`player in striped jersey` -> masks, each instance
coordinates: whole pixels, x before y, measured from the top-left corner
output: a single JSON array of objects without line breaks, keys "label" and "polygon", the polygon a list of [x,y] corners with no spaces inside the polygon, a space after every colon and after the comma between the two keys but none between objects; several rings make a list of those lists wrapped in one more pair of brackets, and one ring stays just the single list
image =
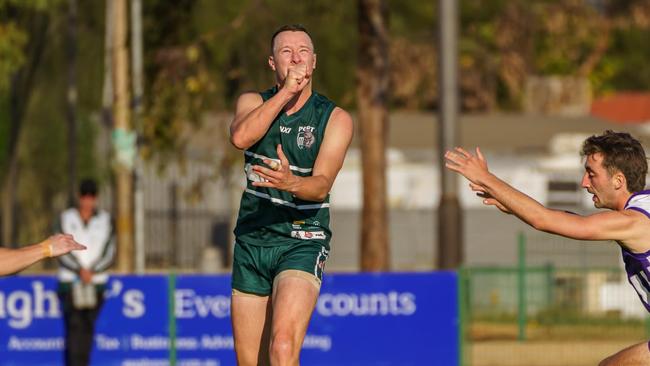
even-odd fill
[{"label": "player in striped jersey", "polygon": [[[607,131],[603,134],[589,137],[583,144],[581,154],[585,160],[585,171],[581,184],[592,196],[595,207],[609,210],[586,216],[573,214],[565,211],[550,209],[509,185],[488,170],[487,162],[479,149],[473,154],[461,148],[446,152],[446,167],[462,175],[470,181],[471,188],[482,196],[486,205],[494,205],[502,211],[513,214],[538,230],[580,240],[613,240],[620,246],[628,278],[646,309],[650,311],[649,299],[650,289],[650,191],[644,191],[646,175],[648,169],[646,155],[640,142],[629,134]],[[650,365],[650,343],[643,342],[624,349],[602,361],[599,366],[627,366]]]},{"label": "player in striped jersey", "polygon": [[342,164],[352,137],[352,121],[349,114],[322,95],[312,90],[312,75],[316,65],[316,56],[311,38],[303,26],[282,26],[272,37],[269,65],[275,74],[276,85],[265,91],[244,93],[239,97],[230,130],[232,145],[244,151],[247,186],[242,196],[235,233],[236,239],[233,264],[231,314],[238,365],[298,365],[301,348],[318,295],[325,262],[328,256],[331,233],[329,226],[329,192]]}]

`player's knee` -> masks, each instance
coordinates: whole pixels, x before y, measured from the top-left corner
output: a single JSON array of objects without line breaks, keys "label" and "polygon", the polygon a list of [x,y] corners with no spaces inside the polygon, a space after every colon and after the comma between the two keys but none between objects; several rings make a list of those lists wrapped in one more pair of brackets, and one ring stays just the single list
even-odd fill
[{"label": "player's knee", "polygon": [[291,360],[297,356],[298,345],[294,344],[296,343],[290,336],[283,334],[277,334],[272,337],[271,341],[270,348],[271,359],[278,360]]}]

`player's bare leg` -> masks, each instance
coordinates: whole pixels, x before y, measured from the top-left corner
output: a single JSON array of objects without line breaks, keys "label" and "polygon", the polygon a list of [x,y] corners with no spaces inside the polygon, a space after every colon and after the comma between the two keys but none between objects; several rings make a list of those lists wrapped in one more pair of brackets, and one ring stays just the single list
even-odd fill
[{"label": "player's bare leg", "polygon": [[599,366],[629,366],[650,365],[650,352],[648,342],[643,342],[629,347],[605,359],[599,363]]},{"label": "player's bare leg", "polygon": [[309,273],[290,270],[281,273],[274,283],[272,327],[270,349],[270,358],[272,366],[298,365],[300,352],[311,316],[319,293],[319,288],[315,278],[311,279]]},{"label": "player's bare leg", "polygon": [[268,346],[270,341],[271,319],[271,302],[269,296],[260,296],[234,291],[231,300],[231,315],[236,356],[238,366],[244,366],[269,365],[269,353]]}]

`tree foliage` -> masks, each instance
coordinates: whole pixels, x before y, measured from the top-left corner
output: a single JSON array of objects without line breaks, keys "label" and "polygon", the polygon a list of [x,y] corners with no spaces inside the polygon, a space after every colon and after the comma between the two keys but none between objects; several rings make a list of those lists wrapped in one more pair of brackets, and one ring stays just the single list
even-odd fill
[{"label": "tree foliage", "polygon": [[[264,88],[273,82],[267,63],[270,35],[280,24],[301,23],[311,30],[318,56],[318,66],[315,75],[315,88],[347,108],[355,107],[354,82],[355,51],[358,41],[354,26],[357,13],[353,2],[257,0],[237,2],[217,2],[206,0],[184,0],[180,2],[148,1],[145,9],[148,19],[146,47],[150,53],[148,73],[151,94],[148,105],[149,117],[145,135],[152,139],[152,151],[177,150],[179,133],[188,124],[197,124],[202,110],[231,110],[236,97],[244,91]],[[463,110],[474,111],[519,108],[528,76],[577,75],[589,77],[596,94],[615,89],[650,89],[650,75],[641,64],[647,57],[650,48],[642,44],[648,37],[649,0],[596,1],[580,0],[496,0],[487,2],[479,0],[462,0],[460,4],[460,71]],[[389,13],[392,108],[434,109],[437,104],[436,2],[388,1]],[[628,64],[640,66],[629,69]]]},{"label": "tree foliage", "polygon": [[[1,69],[0,80],[8,80],[6,88],[0,90],[0,162],[2,179],[7,173],[8,153],[16,155],[18,170],[17,181],[15,221],[19,230],[16,240],[25,243],[40,239],[49,233],[56,213],[66,205],[67,169],[67,129],[65,111],[66,70],[65,45],[67,3],[63,1],[0,1],[0,29],[10,24],[25,38],[22,44],[14,43],[9,53],[19,55],[11,68]],[[81,176],[102,177],[95,154],[97,127],[95,116],[100,106],[102,63],[103,24],[102,9],[95,7],[89,2],[80,2],[79,30],[78,86],[80,91],[77,108],[79,123],[77,168]],[[35,53],[33,43],[39,38],[45,38],[41,52]],[[10,144],[15,144],[16,152],[8,152]],[[15,134],[9,132],[17,128],[20,133]],[[15,95],[19,100],[10,100]],[[17,108],[19,113],[11,112]]]},{"label": "tree foliage", "polygon": [[273,79],[267,61],[270,51],[270,36],[282,24],[301,23],[311,30],[319,57],[315,82],[316,89],[335,98],[341,105],[352,105],[354,101],[355,25],[355,9],[353,3],[318,0],[307,2],[293,2],[273,0],[257,0],[218,2],[207,0],[187,0],[172,2],[159,0],[145,2],[144,15],[145,48],[148,55],[146,61],[147,87],[146,110],[143,128],[146,156],[174,154],[183,149],[187,141],[183,137],[189,126],[198,126],[205,110],[231,110],[237,97],[244,91],[264,89],[272,85]]},{"label": "tree foliage", "polygon": [[[598,94],[616,90],[650,90],[650,73],[642,62],[647,59],[650,51],[646,40],[650,38],[650,0],[608,0],[598,1],[576,0],[494,0],[489,2],[478,0],[462,0],[460,4],[461,16],[460,33],[460,83],[463,109],[469,111],[486,111],[500,109],[519,109],[526,79],[530,76],[575,75],[585,76],[591,80],[593,90]],[[437,105],[436,78],[436,11],[432,4],[391,1],[391,49],[394,107],[412,109],[433,108]]]},{"label": "tree foliage", "polygon": [[[308,1],[269,0],[220,1],[206,0],[148,0],[143,2],[144,28],[145,98],[141,129],[146,156],[168,161],[185,148],[187,134],[200,123],[206,111],[232,111],[236,97],[244,91],[264,89],[274,82],[266,61],[270,52],[270,35],[282,24],[302,23],[311,31],[319,61],[314,80],[315,88],[349,110],[356,108],[355,69],[357,62],[357,9],[353,1],[312,0]],[[519,108],[526,79],[531,75],[583,75],[589,79],[596,94],[619,90],[650,90],[650,68],[646,67],[650,54],[650,0],[461,0],[460,5],[460,72],[463,110],[484,111]],[[67,150],[65,128],[65,34],[67,2],[62,0],[0,0],[0,175],[5,173],[11,125],[10,84],[35,57],[28,49],[36,33],[35,22],[47,16],[46,43],[34,80],[31,93],[19,101],[26,105],[19,142],[19,213],[30,234],[22,239],[33,239],[39,230],[43,231],[56,206],[65,200]],[[436,2],[388,0],[391,108],[430,109],[437,106]],[[105,4],[95,1],[79,1],[78,75],[79,175],[103,176],[106,162],[96,158],[94,149],[101,127],[97,121],[101,106]]]}]

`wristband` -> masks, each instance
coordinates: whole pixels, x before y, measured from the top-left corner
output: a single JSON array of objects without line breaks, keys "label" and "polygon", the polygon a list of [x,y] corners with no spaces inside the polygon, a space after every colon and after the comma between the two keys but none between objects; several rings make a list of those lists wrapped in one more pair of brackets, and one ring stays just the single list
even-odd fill
[{"label": "wristband", "polygon": [[53,256],[53,248],[50,240],[46,240],[42,245],[43,249],[43,252],[46,258],[49,258]]}]

